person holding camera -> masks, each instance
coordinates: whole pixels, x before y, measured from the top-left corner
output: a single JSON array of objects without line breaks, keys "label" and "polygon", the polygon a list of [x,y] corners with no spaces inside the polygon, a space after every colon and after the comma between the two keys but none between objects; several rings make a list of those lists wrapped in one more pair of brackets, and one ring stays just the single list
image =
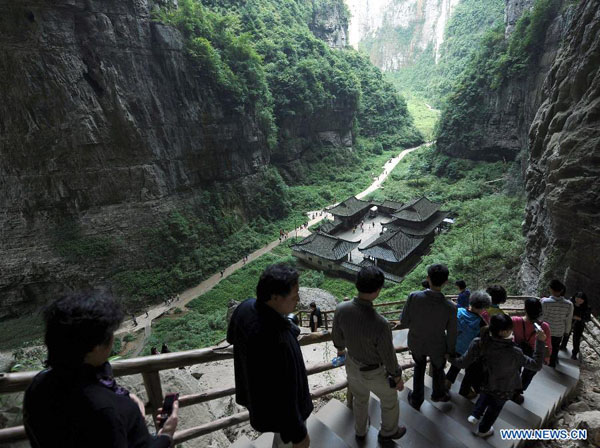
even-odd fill
[{"label": "person holding camera", "polygon": [[349,390],[353,395],[353,410],[355,418],[355,437],[359,440],[365,439],[369,427],[368,408],[370,393],[372,392],[380,399],[382,420],[378,440],[383,442],[401,438],[406,433],[406,428],[398,425],[399,415],[399,407],[397,391],[403,390],[402,372],[397,360],[391,331],[388,321],[374,309],[373,302],[378,296],[384,284],[384,273],[377,266],[368,266],[361,269],[357,276],[356,285],[358,296],[351,301],[339,303],[335,312],[332,333],[333,342],[338,352],[338,356],[344,356],[347,350],[345,364]]},{"label": "person holding camera", "polygon": [[115,382],[108,360],[114,340],[114,332],[123,320],[123,313],[114,300],[106,295],[80,293],[64,297],[50,304],[44,311],[45,331],[45,341],[48,351],[47,369],[38,374],[26,391],[24,399],[24,424],[28,437],[33,448],[59,447],[64,448],[114,448],[131,447],[166,448],[171,446],[178,420],[178,402],[174,401],[170,415],[162,414],[162,409],[158,410],[160,415],[156,422],[162,427],[156,436],[151,436],[146,426],[143,401]]}]

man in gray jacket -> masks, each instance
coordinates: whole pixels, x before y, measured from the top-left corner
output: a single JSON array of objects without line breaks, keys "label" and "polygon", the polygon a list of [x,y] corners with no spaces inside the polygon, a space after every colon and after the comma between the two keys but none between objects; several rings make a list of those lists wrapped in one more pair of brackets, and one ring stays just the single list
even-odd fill
[{"label": "man in gray jacket", "polygon": [[428,355],[431,362],[431,371],[433,379],[432,401],[448,402],[450,398],[445,388],[444,379],[444,368],[447,355],[454,355],[457,333],[457,307],[447,299],[441,291],[442,286],[448,281],[449,273],[448,268],[440,263],[429,266],[427,273],[430,289],[411,293],[403,309],[401,320],[401,327],[409,329],[408,336],[408,346],[411,352],[415,363],[413,379],[413,390],[409,395],[409,403],[418,410],[424,400],[424,378]]},{"label": "man in gray jacket", "polygon": [[369,427],[368,410],[369,397],[371,392],[379,397],[381,404],[381,427],[378,438],[381,443],[402,437],[406,431],[406,427],[398,426],[399,414],[399,407],[397,391],[403,389],[402,372],[397,360],[389,322],[375,310],[372,303],[378,296],[384,283],[384,274],[377,266],[362,267],[357,277],[356,286],[359,295],[351,301],[340,303],[335,310],[332,334],[333,342],[338,351],[338,356],[344,356],[347,349],[346,368],[349,389],[353,396],[353,408],[355,419],[355,434],[358,441],[365,439]]}]

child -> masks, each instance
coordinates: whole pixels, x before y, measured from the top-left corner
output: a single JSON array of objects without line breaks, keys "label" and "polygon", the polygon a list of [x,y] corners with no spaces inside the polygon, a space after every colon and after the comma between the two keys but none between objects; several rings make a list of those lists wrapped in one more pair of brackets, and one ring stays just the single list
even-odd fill
[{"label": "child", "polygon": [[468,308],[469,304],[470,291],[466,288],[466,284],[464,280],[459,280],[454,283],[459,288],[459,293],[457,299],[457,307],[462,308]]},{"label": "child", "polygon": [[[458,331],[455,350],[460,357],[466,353],[472,340],[480,336],[481,328],[487,325],[480,314],[491,305],[491,297],[484,291],[475,291],[469,298],[469,308],[458,308],[457,313]],[[471,388],[475,376],[479,376],[473,368],[475,364],[466,369],[464,378],[461,384],[460,394],[470,399],[477,395],[472,395]],[[446,375],[446,387],[449,389],[454,382],[460,370],[458,367],[451,366]]]},{"label": "child", "polygon": [[549,287],[552,297],[542,298],[543,320],[549,323],[552,335],[551,339],[552,349],[549,366],[555,368],[558,361],[558,355],[563,336],[567,337],[571,330],[574,308],[573,304],[563,296],[566,290],[565,286],[559,280],[555,279],[550,282]]},{"label": "child", "polygon": [[504,312],[499,306],[507,301],[507,293],[504,287],[497,285],[492,285],[485,290],[491,297],[492,305],[482,314],[483,318],[489,323],[492,316],[496,314],[504,314]]},{"label": "child", "polygon": [[484,370],[484,379],[482,391],[468,420],[472,424],[480,424],[475,434],[480,437],[488,437],[494,433],[493,425],[507,400],[514,396],[515,392],[521,389],[521,382],[520,371],[521,367],[532,370],[538,371],[542,368],[544,351],[544,343],[546,336],[543,331],[538,332],[535,352],[533,358],[524,355],[521,349],[512,342],[513,321],[507,314],[498,314],[491,317],[489,328],[481,338],[474,339],[465,355],[459,358],[450,359],[451,364],[459,368],[467,367],[478,359],[482,359]]},{"label": "child", "polygon": [[[585,326],[585,322],[590,321],[590,311],[586,294],[579,290],[571,299],[574,307],[573,312],[572,330],[573,334],[573,348],[571,358],[572,359],[576,360],[579,352],[581,339]],[[561,345],[561,349],[566,349],[570,334],[570,333],[564,337]]]}]

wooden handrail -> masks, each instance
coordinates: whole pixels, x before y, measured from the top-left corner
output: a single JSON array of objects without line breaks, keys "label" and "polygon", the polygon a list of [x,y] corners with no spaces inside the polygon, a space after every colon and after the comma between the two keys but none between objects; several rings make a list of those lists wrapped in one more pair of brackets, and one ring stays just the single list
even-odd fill
[{"label": "wooden handrail", "polygon": [[[214,361],[234,358],[232,346],[217,346],[208,348],[141,357],[111,362],[114,375],[118,377],[141,373],[148,373]],[[29,372],[0,373],[0,394],[24,391],[39,371],[27,371]],[[331,337],[330,332],[321,332],[301,335],[298,342],[301,346],[330,341]]]}]

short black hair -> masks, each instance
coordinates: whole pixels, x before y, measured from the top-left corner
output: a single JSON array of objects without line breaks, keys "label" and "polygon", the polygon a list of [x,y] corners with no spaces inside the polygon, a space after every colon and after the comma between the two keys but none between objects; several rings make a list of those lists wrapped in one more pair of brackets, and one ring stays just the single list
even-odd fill
[{"label": "short black hair", "polygon": [[490,320],[489,330],[492,336],[496,337],[500,337],[500,332],[512,329],[513,327],[513,322],[510,316],[503,313],[499,313],[492,316]]},{"label": "short black hair", "polygon": [[492,304],[499,305],[505,303],[507,299],[507,293],[504,287],[500,285],[492,285],[487,288],[486,291],[491,297]]},{"label": "short black hair", "polygon": [[83,363],[85,355],[93,350],[97,345],[107,345],[123,320],[124,315],[118,303],[110,296],[105,293],[93,292],[81,292],[69,294],[58,299],[46,307],[43,313],[45,325],[45,343],[48,349],[48,357],[47,364],[52,367],[76,368]]},{"label": "short black hair", "polygon": [[541,301],[536,298],[530,297],[525,300],[524,306],[526,314],[530,320],[537,320],[541,316],[543,311]]},{"label": "short black hair", "polygon": [[421,282],[421,286],[427,289],[429,288],[429,283],[427,279],[426,279]]},{"label": "short black hair", "polygon": [[489,307],[491,303],[491,299],[489,294],[483,290],[479,290],[472,293],[469,298],[469,304],[471,308],[481,309],[485,309]]},{"label": "short black hair", "polygon": [[566,291],[566,287],[565,286],[561,281],[557,279],[553,279],[549,284],[549,288],[555,291],[557,291],[562,295],[564,295]]},{"label": "short black hair", "polygon": [[366,266],[361,269],[357,275],[356,284],[355,284],[358,291],[367,294],[375,292],[383,286],[385,280],[383,271],[376,266]]},{"label": "short black hair", "polygon": [[432,285],[438,287],[442,286],[448,279],[449,275],[449,270],[445,265],[441,264],[433,264],[427,268],[427,273]]},{"label": "short black hair", "polygon": [[455,285],[461,289],[465,289],[466,287],[466,282],[463,280],[459,280],[455,282]]},{"label": "short black hair", "polygon": [[316,304],[314,301],[310,303],[309,306],[309,307],[314,308],[316,308]]},{"label": "short black hair", "polygon": [[265,303],[271,299],[272,295],[276,295],[285,296],[289,294],[294,286],[298,284],[299,275],[297,271],[287,264],[280,263],[278,264],[270,265],[262,273],[256,288],[257,301]]}]

